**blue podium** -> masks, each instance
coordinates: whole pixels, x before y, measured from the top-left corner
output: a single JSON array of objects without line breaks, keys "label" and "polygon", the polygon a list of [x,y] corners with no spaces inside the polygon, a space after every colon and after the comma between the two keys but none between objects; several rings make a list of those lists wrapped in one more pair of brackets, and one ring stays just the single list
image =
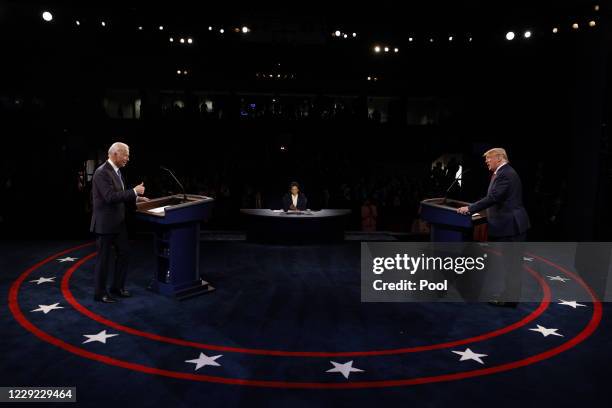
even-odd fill
[{"label": "blue podium", "polygon": [[456,212],[456,208],[469,205],[469,203],[461,201],[443,198],[433,198],[421,201],[420,215],[422,219],[430,224],[430,240],[433,242],[452,242],[475,241],[486,241],[486,214],[463,215]]},{"label": "blue podium", "polygon": [[157,261],[157,265],[149,289],[161,294],[179,299],[183,299],[212,291],[214,288],[200,276],[199,265],[200,223],[210,218],[214,199],[206,196],[189,195],[176,195],[153,199],[147,202],[137,203],[136,219],[152,224],[154,232],[154,248]]}]

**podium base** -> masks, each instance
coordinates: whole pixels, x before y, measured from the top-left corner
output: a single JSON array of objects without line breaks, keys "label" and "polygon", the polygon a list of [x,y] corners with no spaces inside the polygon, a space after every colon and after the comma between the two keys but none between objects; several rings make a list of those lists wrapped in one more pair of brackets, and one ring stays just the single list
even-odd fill
[{"label": "podium base", "polygon": [[210,283],[202,279],[199,279],[185,284],[177,285],[170,283],[166,283],[153,280],[147,288],[148,289],[154,292],[165,296],[172,297],[178,300],[182,300],[190,298],[214,291],[215,289]]}]

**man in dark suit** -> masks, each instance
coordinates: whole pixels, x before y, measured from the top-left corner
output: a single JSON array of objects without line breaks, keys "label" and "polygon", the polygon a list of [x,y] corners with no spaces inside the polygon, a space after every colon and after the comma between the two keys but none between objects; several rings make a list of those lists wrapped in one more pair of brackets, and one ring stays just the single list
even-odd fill
[{"label": "man in dark suit", "polygon": [[490,241],[514,243],[505,245],[503,258],[505,266],[505,287],[502,293],[490,302],[494,305],[516,307],[521,290],[521,271],[522,251],[519,242],[525,241],[527,231],[530,225],[529,218],[522,202],[522,183],[517,173],[510,165],[506,151],[502,148],[495,148],[487,151],[484,155],[486,164],[492,174],[486,197],[468,206],[458,208],[457,212],[464,214],[472,214],[487,209],[488,235]]},{"label": "man in dark suit", "polygon": [[299,184],[296,182],[292,182],[290,185],[289,191],[283,198],[283,210],[286,212],[290,210],[294,211],[298,210],[303,211],[307,209],[307,199],[305,195],[300,192]]},{"label": "man in dark suit", "polygon": [[[120,171],[129,161],[129,148],[126,144],[117,142],[110,147],[108,153],[108,160],[95,171],[92,183],[93,212],[90,230],[96,234],[97,257],[95,268],[95,289],[94,300],[106,303],[115,303],[116,297],[130,297],[131,295],[125,288],[129,251],[126,221],[126,208],[135,209],[137,201],[149,201],[143,195],[145,190],[143,182],[130,190],[125,188],[126,183]],[[108,272],[112,265],[114,265],[113,282],[109,293],[106,288]],[[116,258],[113,257],[113,247],[116,251]]]}]

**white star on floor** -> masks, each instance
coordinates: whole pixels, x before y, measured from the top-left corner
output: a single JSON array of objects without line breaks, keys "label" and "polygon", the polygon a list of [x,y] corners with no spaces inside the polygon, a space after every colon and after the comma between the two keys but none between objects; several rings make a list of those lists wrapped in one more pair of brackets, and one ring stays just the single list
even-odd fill
[{"label": "white star on floor", "polygon": [[587,305],[583,304],[577,303],[577,301],[567,301],[562,299],[558,299],[560,300],[559,305],[563,305],[570,306],[575,309],[578,307],[587,307]]},{"label": "white star on floor", "polygon": [[352,366],[353,362],[352,360],[345,363],[339,363],[332,361],[329,362],[333,365],[334,365],[334,368],[327,370],[328,373],[337,372],[341,373],[346,379],[348,379],[351,372],[364,372],[364,370],[359,369]]},{"label": "white star on floor", "polygon": [[55,277],[46,278],[44,277],[40,277],[39,279],[35,280],[31,280],[30,282],[36,283],[39,285],[43,283],[49,282],[54,283],[55,281],[54,282]]},{"label": "white star on floor", "polygon": [[219,366],[221,365],[215,361],[219,358],[223,356],[222,355],[218,355],[210,357],[201,352],[198,358],[197,359],[189,360],[184,361],[186,362],[196,364],[195,371],[205,366]]},{"label": "white star on floor", "polygon": [[96,341],[101,343],[106,344],[106,340],[111,337],[118,336],[118,334],[107,334],[106,330],[104,330],[94,335],[83,335],[83,336],[88,338],[87,340],[83,341],[83,344]]},{"label": "white star on floor", "polygon": [[461,355],[460,361],[474,360],[481,364],[485,364],[484,363],[481,358],[481,357],[485,357],[489,355],[485,354],[480,354],[473,352],[470,348],[466,348],[466,350],[462,352],[460,351],[451,351],[456,354]]},{"label": "white star on floor", "polygon": [[64,257],[66,258],[60,258],[56,259],[61,263],[66,262],[74,262],[74,261],[79,258],[68,257]]},{"label": "white star on floor", "polygon": [[523,260],[529,262],[533,262],[534,258],[532,257],[523,257]]},{"label": "white star on floor", "polygon": [[38,312],[42,311],[45,314],[49,313],[52,309],[53,310],[64,308],[61,306],[59,306],[59,303],[54,303],[56,304],[48,305],[37,305],[40,307],[37,309],[35,309],[30,312]]},{"label": "white star on floor", "polygon": [[548,337],[549,335],[553,335],[562,337],[564,336],[556,331],[559,329],[547,328],[546,328],[540,325],[537,325],[537,328],[533,328],[529,329],[529,330],[541,333],[544,337]]},{"label": "white star on floor", "polygon": [[548,276],[549,280],[552,281],[559,281],[564,283],[565,282],[571,280],[568,278],[564,278],[560,276],[556,275],[558,276]]}]

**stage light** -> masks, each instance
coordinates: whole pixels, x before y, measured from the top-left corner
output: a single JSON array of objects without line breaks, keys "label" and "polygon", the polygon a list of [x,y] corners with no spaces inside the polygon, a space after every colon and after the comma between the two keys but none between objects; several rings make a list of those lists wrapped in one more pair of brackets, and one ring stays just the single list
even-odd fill
[{"label": "stage light", "polygon": [[509,41],[514,39],[515,37],[515,33],[511,31],[509,32],[507,32],[506,37],[507,41],[508,39]]},{"label": "stage light", "polygon": [[375,46],[374,48],[374,52],[379,53],[381,50],[380,46]]},{"label": "stage light", "polygon": [[367,79],[369,81],[371,81],[371,76],[368,76]]},{"label": "stage light", "polygon": [[526,38],[530,38],[532,34],[531,31],[525,31],[524,33],[524,37]]},{"label": "stage light", "polygon": [[157,28],[161,31],[165,30],[164,29],[164,26],[161,25]]},{"label": "stage light", "polygon": [[594,5],[594,11],[599,11],[600,8],[599,5]]},{"label": "stage light", "polygon": [[395,47],[397,48],[394,48],[394,52],[397,53],[399,52],[399,48]]},{"label": "stage light", "polygon": [[355,32],[353,32],[352,35],[353,38],[356,38],[357,37],[357,33]]},{"label": "stage light", "polygon": [[468,39],[469,42],[472,42],[473,38],[470,36]]},{"label": "stage light", "polygon": [[414,41],[413,40],[413,37],[409,37],[408,40],[410,42]]},{"label": "stage light", "polygon": [[188,71],[186,70],[184,70],[184,75],[187,75],[188,73]]},{"label": "stage light", "polygon": [[249,32],[250,30],[247,26],[243,26],[241,30],[242,30],[242,33],[246,33],[245,34]]},{"label": "stage light", "polygon": [[81,24],[79,20],[76,20],[75,23],[77,26],[81,26],[79,25]]},{"label": "stage light", "polygon": [[44,21],[49,22],[53,20],[53,16],[51,12],[47,11],[45,11],[42,13],[42,17]]},{"label": "stage light", "polygon": [[142,31],[143,30],[143,26],[139,26],[138,29],[138,30]]},{"label": "stage light", "polygon": [[184,44],[185,43],[185,39],[184,38],[180,38],[179,42],[180,40],[180,43]]},{"label": "stage light", "polygon": [[222,28],[218,31],[222,34],[225,32],[223,28]]},{"label": "stage light", "polygon": [[590,26],[588,27],[594,27],[596,26],[596,22],[594,20],[590,20],[592,21],[589,21],[588,25]]},{"label": "stage light", "polygon": [[448,38],[449,42],[452,42],[453,40],[453,36],[449,36]]},{"label": "stage light", "polygon": [[174,41],[173,37],[170,37],[169,40],[170,42],[174,42]]},{"label": "stage light", "polygon": [[213,27],[211,26],[209,26],[208,29],[210,31],[212,31]]},{"label": "stage light", "polygon": [[345,34],[343,36],[344,39],[348,38],[348,36],[349,35]]},{"label": "stage light", "polygon": [[337,29],[334,33],[334,34],[336,37],[340,37],[341,36],[341,32],[338,30]]},{"label": "stage light", "polygon": [[177,70],[177,74],[179,75],[183,72],[181,70]]},{"label": "stage light", "polygon": [[556,27],[555,26],[552,30],[553,34],[559,33],[558,32],[558,28]]},{"label": "stage light", "polygon": [[573,29],[577,30],[579,27],[578,23],[573,23],[572,26]]},{"label": "stage light", "polygon": [[101,21],[101,25],[102,27],[106,27],[106,22],[105,21]]},{"label": "stage light", "polygon": [[431,43],[435,42],[434,41],[434,38],[430,38],[429,41]]},{"label": "stage light", "polygon": [[384,47],[384,51],[387,52],[389,52],[389,47]]},{"label": "stage light", "polygon": [[192,38],[188,38],[187,40],[188,44],[192,44],[193,43],[193,39]]},{"label": "stage light", "polygon": [[280,148],[281,151],[286,151],[286,147],[281,145]]}]

